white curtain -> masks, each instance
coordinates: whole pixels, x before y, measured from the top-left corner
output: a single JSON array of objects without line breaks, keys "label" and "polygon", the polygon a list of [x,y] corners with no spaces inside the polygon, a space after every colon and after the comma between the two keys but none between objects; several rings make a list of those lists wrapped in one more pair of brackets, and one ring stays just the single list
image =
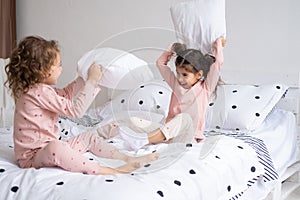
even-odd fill
[{"label": "white curtain", "polygon": [[12,127],[13,123],[14,105],[14,101],[7,89],[4,85],[4,83],[6,80],[7,79],[5,71],[5,66],[9,61],[9,59],[4,59],[0,58],[0,125],[1,129],[3,127],[8,128]]}]

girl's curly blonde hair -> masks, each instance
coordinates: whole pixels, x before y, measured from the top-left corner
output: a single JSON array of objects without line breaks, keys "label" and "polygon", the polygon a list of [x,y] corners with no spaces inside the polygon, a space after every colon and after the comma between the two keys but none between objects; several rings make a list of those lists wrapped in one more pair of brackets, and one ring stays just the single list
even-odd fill
[{"label": "girl's curly blonde hair", "polygon": [[41,37],[37,36],[28,36],[21,40],[17,47],[13,50],[10,57],[10,61],[5,67],[5,71],[7,75],[7,79],[4,84],[9,87],[15,100],[28,91],[29,87],[41,82],[49,76],[50,69],[54,65],[57,58],[57,53],[60,53],[58,42],[53,40],[48,41]]}]

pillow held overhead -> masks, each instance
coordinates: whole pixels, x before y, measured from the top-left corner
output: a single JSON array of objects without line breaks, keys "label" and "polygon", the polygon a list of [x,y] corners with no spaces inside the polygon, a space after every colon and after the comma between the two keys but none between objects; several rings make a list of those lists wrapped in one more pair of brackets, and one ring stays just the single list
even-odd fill
[{"label": "pillow held overhead", "polygon": [[82,56],[78,62],[78,75],[82,77],[85,81],[87,78],[87,73],[90,66],[93,62],[103,65],[103,74],[101,79],[99,85],[114,89],[118,89],[123,90],[132,89],[138,85],[150,80],[153,79],[153,74],[147,63],[143,60],[132,54],[122,50],[111,48],[106,47],[104,48],[100,48],[94,49],[86,53]]},{"label": "pillow held overhead", "polygon": [[225,0],[194,0],[192,1],[182,2],[175,5],[170,8],[172,20],[174,25],[178,42],[186,44],[188,48],[198,49],[204,54],[208,53],[212,53],[212,45],[217,38],[221,36],[226,37],[226,31],[225,8]]}]

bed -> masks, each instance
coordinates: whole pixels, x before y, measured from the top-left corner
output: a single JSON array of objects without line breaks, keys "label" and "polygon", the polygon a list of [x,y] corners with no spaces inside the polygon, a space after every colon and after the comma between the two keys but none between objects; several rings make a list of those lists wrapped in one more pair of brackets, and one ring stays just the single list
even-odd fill
[{"label": "bed", "polygon": [[[5,119],[7,123],[1,123],[0,136],[0,199],[114,199],[150,200],[159,199],[187,199],[192,200],[233,199],[283,199],[299,185],[298,171],[300,170],[299,155],[297,140],[298,131],[299,91],[298,85],[299,77],[294,75],[275,79],[284,81],[270,84],[254,80],[246,84],[244,79],[238,80],[232,80],[226,77],[236,77],[224,72],[224,79],[231,81],[218,89],[218,96],[211,101],[207,116],[206,139],[201,143],[165,143],[154,145],[148,145],[137,151],[133,151],[127,147],[123,140],[118,136],[107,139],[108,142],[118,147],[125,153],[132,155],[141,155],[154,152],[160,153],[160,159],[147,164],[130,174],[107,175],[97,176],[68,172],[58,168],[28,169],[20,169],[14,160],[11,119],[5,117],[8,109],[11,113],[14,106],[3,103],[1,122]],[[129,119],[135,126],[133,119],[143,118],[147,123],[142,125],[152,129],[162,123],[167,113],[170,90],[163,80],[153,79],[133,88],[120,91],[108,90],[109,101],[100,106],[92,107],[82,119],[73,119],[61,115],[57,123],[63,140],[87,130],[95,129],[113,121]],[[229,104],[233,108],[231,101],[221,101],[220,99],[233,99],[226,96],[233,86],[237,92],[244,91],[243,95],[234,100],[243,102],[251,112],[256,108],[249,106],[245,102],[246,95],[253,94],[253,90],[260,93],[260,99],[265,99],[257,106],[262,110],[260,119],[254,118],[250,123],[242,123],[249,120],[234,121],[237,119],[244,119],[242,115],[236,115],[225,105]],[[123,162],[107,159],[98,158],[89,153],[84,154],[92,161],[108,166],[118,166]],[[2,70],[1,81],[5,80]],[[241,104],[234,104],[240,108],[244,106]],[[3,89],[2,94],[7,98],[3,93],[8,92]],[[71,131],[76,126],[76,131]]]}]

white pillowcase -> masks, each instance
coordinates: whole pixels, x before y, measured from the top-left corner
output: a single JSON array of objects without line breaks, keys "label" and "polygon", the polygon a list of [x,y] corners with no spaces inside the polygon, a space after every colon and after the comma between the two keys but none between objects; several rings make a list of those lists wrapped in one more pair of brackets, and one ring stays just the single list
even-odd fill
[{"label": "white pillowcase", "polygon": [[117,115],[123,111],[144,111],[150,113],[154,113],[159,114],[163,116],[162,120],[167,116],[169,108],[169,104],[171,96],[172,91],[165,81],[158,80],[154,80],[145,83],[131,90],[126,91],[115,97],[98,110],[97,115],[105,119],[106,118],[113,115]]},{"label": "white pillowcase", "polygon": [[106,47],[108,48],[100,48],[94,49],[86,53],[82,56],[78,62],[78,73],[85,81],[87,78],[87,73],[90,66],[93,62],[103,65],[103,74],[102,78],[98,84],[109,88],[125,90],[134,88],[138,85],[150,80],[153,79],[153,74],[147,63],[143,60],[132,54],[122,50]]},{"label": "white pillowcase", "polygon": [[263,122],[268,115],[287,91],[288,87],[284,85],[280,84],[270,84],[268,85],[262,85],[258,86],[250,85],[222,85],[217,88],[217,97],[210,102],[206,115],[206,131],[215,130],[247,131],[252,131],[259,127]]},{"label": "white pillowcase", "polygon": [[217,38],[221,36],[226,37],[226,31],[225,8],[225,0],[194,0],[192,1],[182,2],[172,6],[170,10],[178,42],[186,44],[190,48],[200,49],[203,54],[212,53],[212,45]]}]

